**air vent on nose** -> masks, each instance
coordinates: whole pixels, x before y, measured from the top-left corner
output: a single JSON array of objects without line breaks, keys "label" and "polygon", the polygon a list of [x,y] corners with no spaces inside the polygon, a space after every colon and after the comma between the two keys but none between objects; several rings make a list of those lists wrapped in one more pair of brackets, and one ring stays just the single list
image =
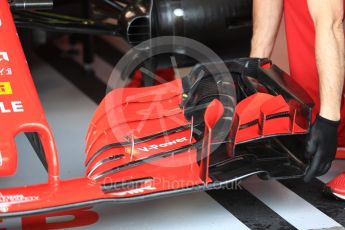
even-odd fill
[{"label": "air vent on nose", "polygon": [[127,33],[129,43],[134,46],[140,44],[140,43],[149,39],[150,39],[150,21],[148,17],[139,17],[135,18],[129,23],[128,28],[128,35]]}]

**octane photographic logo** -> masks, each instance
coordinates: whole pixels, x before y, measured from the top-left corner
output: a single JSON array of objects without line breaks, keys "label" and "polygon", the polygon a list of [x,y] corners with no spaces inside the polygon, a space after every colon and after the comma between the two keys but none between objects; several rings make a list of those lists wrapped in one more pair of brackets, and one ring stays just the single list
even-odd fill
[{"label": "octane photographic logo", "polygon": [[[196,92],[192,94],[185,92],[187,87],[182,87],[182,83],[174,84],[167,83],[165,76],[160,76],[146,64],[151,59],[154,64],[162,57],[169,61],[177,79],[189,78],[190,87],[204,77],[213,78],[214,87],[218,88],[218,92],[224,92],[220,88],[219,75],[222,79],[226,79],[230,89],[226,93],[232,100],[232,112],[235,105],[236,91],[229,71],[226,65],[214,51],[197,41],[183,37],[171,36],[152,38],[131,49],[117,64],[113,70],[108,82],[108,92],[113,95],[105,99],[105,111],[108,124],[115,139],[128,143],[123,153],[131,155],[131,160],[156,154],[181,148],[188,145],[195,145],[197,141],[193,138],[193,134],[203,134],[204,130],[197,125],[193,115],[187,119],[182,115],[186,110],[182,101],[186,99],[191,101],[196,97],[204,94],[208,89],[204,83],[209,81],[204,81],[196,87]],[[122,82],[129,79],[138,70],[153,82],[160,84],[166,84],[166,88],[144,88],[129,96],[123,91],[115,89]],[[224,130],[217,129],[217,141],[226,140],[231,122],[227,125],[217,125]],[[180,130],[145,141],[139,141],[144,137],[170,130],[179,126]],[[192,60],[192,66],[183,69],[186,74],[182,73],[179,64],[182,56],[186,60]],[[198,107],[204,107],[208,103],[207,98],[205,103],[188,108],[197,111]],[[181,160],[174,162],[173,167],[190,162]],[[150,164],[157,164],[161,167],[171,167],[171,165],[162,165],[157,161],[150,161]],[[180,103],[175,105],[177,97]],[[222,97],[217,98],[222,102]],[[122,101],[122,106],[117,103]],[[131,131],[135,126],[135,132]],[[186,152],[194,148],[190,147]]]}]

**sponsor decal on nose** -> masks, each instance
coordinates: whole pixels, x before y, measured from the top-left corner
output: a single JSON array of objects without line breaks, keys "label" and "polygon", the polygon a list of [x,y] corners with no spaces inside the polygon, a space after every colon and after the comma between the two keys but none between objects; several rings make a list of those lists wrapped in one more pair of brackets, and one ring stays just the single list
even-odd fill
[{"label": "sponsor decal on nose", "polygon": [[7,52],[0,52],[0,62],[5,61],[9,62],[9,60],[10,62],[9,57]]},{"label": "sponsor decal on nose", "polygon": [[0,82],[0,95],[11,95],[13,93],[10,82]]}]

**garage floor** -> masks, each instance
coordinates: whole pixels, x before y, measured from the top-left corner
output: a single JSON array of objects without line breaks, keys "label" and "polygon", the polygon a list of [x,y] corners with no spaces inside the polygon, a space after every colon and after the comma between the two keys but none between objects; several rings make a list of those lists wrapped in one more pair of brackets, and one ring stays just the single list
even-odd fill
[{"label": "garage floor", "polygon": [[[345,169],[345,161],[336,161],[327,175],[314,180],[309,185],[299,181],[263,181],[254,177],[240,183],[240,189],[232,190],[222,190],[205,193],[199,193],[129,205],[100,205],[89,209],[99,214],[97,220],[91,223],[78,223],[85,229],[163,229],[239,229],[345,229],[345,202],[338,202],[325,197],[321,193],[324,183]],[[83,162],[84,158],[84,138],[87,130],[88,124],[97,105],[105,94],[105,76],[109,76],[113,65],[105,55],[105,51],[101,44],[96,45],[97,55],[95,61],[95,76],[85,77],[82,73],[82,68],[77,57],[67,58],[62,51],[66,48],[63,43],[58,45],[46,47],[33,56],[32,65],[32,73],[47,116],[55,135],[59,150],[62,178],[83,176],[84,172]],[[33,184],[46,180],[46,174],[38,159],[34,154],[25,137],[22,135],[17,138],[18,148],[20,153],[19,170],[14,179],[0,179],[1,187],[7,187],[22,184]],[[0,228],[15,229],[23,228],[30,229],[42,229],[42,223],[31,221],[29,225],[27,219],[15,218],[2,220]],[[71,216],[48,218],[46,222],[53,223],[65,222],[67,225],[60,225],[66,229],[69,221],[74,222]]]}]

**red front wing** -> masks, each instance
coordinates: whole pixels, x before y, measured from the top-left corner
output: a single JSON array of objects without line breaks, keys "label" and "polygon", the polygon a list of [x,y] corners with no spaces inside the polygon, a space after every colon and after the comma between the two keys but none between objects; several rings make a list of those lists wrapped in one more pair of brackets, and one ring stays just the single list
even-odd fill
[{"label": "red front wing", "polygon": [[[230,132],[217,151],[213,151],[213,136],[217,135],[217,123],[225,117],[229,108],[216,98],[208,105],[202,123],[196,123],[193,117],[186,116],[187,108],[183,106],[186,95],[181,79],[164,84],[147,88],[117,89],[108,94],[97,109],[91,122],[86,139],[86,176],[80,179],[59,180],[59,165],[55,142],[36,92],[19,40],[8,3],[2,0],[0,4],[0,115],[1,124],[0,135],[0,176],[11,176],[16,172],[17,156],[14,138],[20,132],[37,132],[43,146],[48,168],[48,183],[0,190],[0,217],[26,215],[59,210],[109,201],[117,203],[132,202],[175,194],[219,188],[232,182],[255,174],[277,172],[270,176],[297,176],[288,174],[275,169],[287,163],[295,164],[278,145],[278,151],[271,151],[277,159],[273,168],[263,160],[249,152],[244,143],[256,140],[264,146],[267,139],[280,136],[306,134],[309,128],[310,105],[301,99],[285,96],[294,94],[282,88],[283,95],[272,95],[268,93],[256,93],[249,95],[238,104],[234,116],[234,122],[226,123]],[[211,151],[223,156],[222,160],[214,161],[210,155]],[[202,128],[202,135],[196,136],[194,130],[197,125]],[[301,169],[297,174],[302,175],[304,166],[299,165]],[[275,67],[269,66],[267,71],[273,71]],[[238,166],[238,162],[246,163]]]}]

